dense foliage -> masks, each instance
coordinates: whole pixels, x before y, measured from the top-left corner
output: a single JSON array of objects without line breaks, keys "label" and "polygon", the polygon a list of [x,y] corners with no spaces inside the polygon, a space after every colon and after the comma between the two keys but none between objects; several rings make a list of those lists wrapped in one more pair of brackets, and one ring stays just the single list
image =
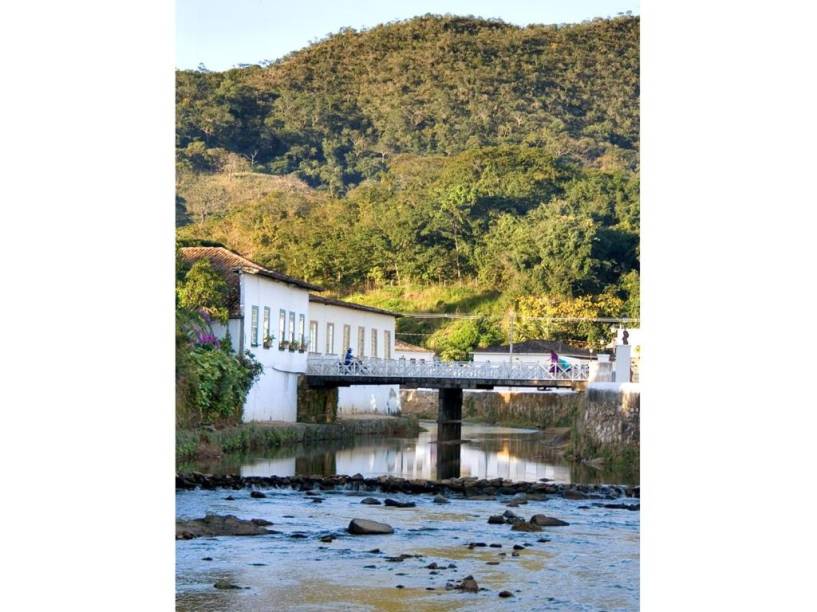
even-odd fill
[{"label": "dense foliage", "polygon": [[[340,295],[363,291],[355,299],[372,302],[366,295],[390,288],[448,286],[453,292],[424,310],[468,311],[478,304],[458,298],[456,287],[472,290],[486,319],[446,325],[400,320],[400,332],[418,334],[405,340],[432,345],[447,356],[463,356],[471,347],[507,336],[507,311],[515,309],[524,317],[523,297],[545,300],[530,313],[579,312],[607,316],[638,316],[639,245],[638,110],[639,80],[639,18],[625,17],[568,26],[514,26],[497,21],[472,18],[426,16],[358,32],[349,28],[265,67],[256,66],[222,72],[177,72],[177,217],[181,239],[214,239],[272,268],[322,284]],[[534,333],[601,344],[597,328],[545,329],[532,323],[515,328],[517,340]]]},{"label": "dense foliage", "polygon": [[452,154],[479,147],[502,144],[523,144],[570,148],[590,162],[608,155],[634,165],[639,137],[638,99],[639,91],[638,17],[627,17],[569,26],[530,26],[523,28],[493,20],[431,15],[359,31],[348,28],[264,68],[252,67],[219,73],[184,71],[177,74],[177,143],[181,159],[195,168],[212,169],[219,163],[205,150],[217,148],[237,153],[256,166],[277,174],[297,172],[314,185],[326,185],[335,193],[385,170],[394,154]]},{"label": "dense foliage", "polygon": [[188,427],[205,423],[234,423],[240,421],[242,407],[248,392],[262,371],[262,367],[247,350],[244,355],[236,355],[231,349],[229,337],[221,341],[214,335],[211,326],[213,313],[224,321],[226,317],[226,285],[223,279],[213,271],[208,262],[199,261],[189,268],[177,264],[176,355],[177,424]]}]

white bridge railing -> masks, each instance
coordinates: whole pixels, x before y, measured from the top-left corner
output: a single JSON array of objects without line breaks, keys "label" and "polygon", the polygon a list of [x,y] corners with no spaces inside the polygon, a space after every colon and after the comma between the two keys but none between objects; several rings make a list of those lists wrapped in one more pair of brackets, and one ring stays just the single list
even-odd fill
[{"label": "white bridge railing", "polygon": [[346,364],[336,358],[310,357],[307,363],[307,374],[317,376],[339,376],[352,378],[357,377],[479,379],[529,381],[551,380],[568,381],[587,381],[589,377],[589,365],[585,364],[566,366],[554,363],[533,363],[432,361],[408,359],[389,360],[366,358]]}]

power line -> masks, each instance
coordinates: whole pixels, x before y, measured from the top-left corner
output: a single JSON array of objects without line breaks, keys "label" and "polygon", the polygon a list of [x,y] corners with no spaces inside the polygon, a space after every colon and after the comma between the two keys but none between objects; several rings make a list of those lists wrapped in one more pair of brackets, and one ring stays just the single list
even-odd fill
[{"label": "power line", "polygon": [[[639,322],[641,318],[619,317],[533,317],[522,315],[517,315],[517,319],[523,321],[577,322],[616,323],[628,323]],[[402,317],[406,318],[429,319],[475,320],[484,319],[501,320],[506,317],[503,315],[467,315],[447,313],[397,313]]]}]

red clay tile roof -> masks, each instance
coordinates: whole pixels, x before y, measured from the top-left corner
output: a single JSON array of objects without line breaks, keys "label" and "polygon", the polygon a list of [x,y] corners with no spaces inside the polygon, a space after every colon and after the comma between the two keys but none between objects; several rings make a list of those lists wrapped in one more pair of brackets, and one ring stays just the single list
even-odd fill
[{"label": "red clay tile roof", "polygon": [[231,317],[240,316],[240,288],[238,271],[250,274],[257,274],[284,283],[293,285],[308,290],[323,291],[322,287],[266,268],[224,247],[183,247],[179,249],[181,258],[189,264],[204,258],[208,259],[215,270],[221,274],[227,282],[229,289],[228,309]]},{"label": "red clay tile roof", "polygon": [[402,316],[396,313],[374,307],[364,305],[316,295],[310,293],[309,300],[311,302],[348,308],[396,317]]}]

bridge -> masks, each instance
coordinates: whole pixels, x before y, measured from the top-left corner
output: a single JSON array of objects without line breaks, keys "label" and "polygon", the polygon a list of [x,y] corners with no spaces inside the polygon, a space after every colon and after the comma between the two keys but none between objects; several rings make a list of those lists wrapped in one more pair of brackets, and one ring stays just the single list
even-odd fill
[{"label": "bridge", "polygon": [[306,380],[308,386],[328,388],[355,385],[376,385],[395,384],[411,388],[439,388],[439,404],[437,418],[437,479],[460,476],[460,453],[463,395],[463,389],[491,389],[495,387],[583,388],[589,377],[589,364],[564,366],[557,363],[487,362],[446,362],[405,359],[394,360],[376,359],[362,359],[346,364],[336,358],[309,357],[307,365]]},{"label": "bridge", "polygon": [[589,378],[589,364],[564,366],[558,363],[482,362],[408,360],[362,359],[346,364],[336,358],[317,358],[309,357],[306,374],[307,384],[312,387],[334,387],[356,385],[375,385],[396,384],[410,388],[465,389],[492,389],[496,387],[572,388],[583,387]]}]

